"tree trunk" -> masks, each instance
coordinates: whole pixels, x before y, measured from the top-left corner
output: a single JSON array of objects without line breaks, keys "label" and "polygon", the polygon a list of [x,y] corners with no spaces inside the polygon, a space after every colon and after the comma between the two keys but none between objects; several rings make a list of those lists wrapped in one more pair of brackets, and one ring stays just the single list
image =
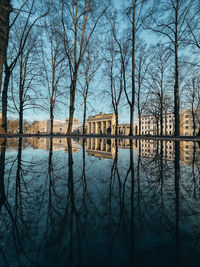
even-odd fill
[{"label": "tree trunk", "polygon": [[156,115],[156,119],[157,131],[157,135],[159,135],[159,120]]},{"label": "tree trunk", "polygon": [[83,134],[87,133],[86,132],[85,130],[86,124],[86,119],[87,105],[87,99],[88,98],[84,97],[84,106],[83,121]]},{"label": "tree trunk", "polygon": [[193,103],[192,104],[192,111],[191,109],[192,113],[192,117],[193,127],[193,136],[195,136],[196,128],[195,115]]},{"label": "tree trunk", "polygon": [[138,127],[139,125],[138,134],[141,135],[141,113],[139,111],[138,116],[138,122],[139,124]]},{"label": "tree trunk", "polygon": [[175,11],[175,23],[176,27],[175,32],[175,41],[174,45],[175,55],[175,77],[174,94],[174,110],[175,126],[175,130],[174,134],[175,136],[179,136],[179,78],[178,61],[178,8],[176,8]]},{"label": "tree trunk", "polygon": [[51,98],[50,109],[50,134],[53,134],[53,123],[54,119],[53,110],[53,97]]},{"label": "tree trunk", "polygon": [[161,101],[160,105],[161,103],[160,112],[160,136],[163,136],[163,92],[161,92]]},{"label": "tree trunk", "polygon": [[130,106],[130,135],[133,136],[133,123],[134,119],[133,121],[134,115],[134,108],[132,103]]},{"label": "tree trunk", "polygon": [[134,114],[135,96],[135,37],[136,31],[135,26],[135,22],[136,4],[134,0],[133,3],[133,12],[132,29],[132,101],[130,109],[130,134],[132,137],[133,133],[133,128]]},{"label": "tree trunk", "polygon": [[5,171],[5,159],[6,149],[6,145],[7,139],[5,139],[3,143],[1,145],[0,163],[0,212],[1,210],[6,198],[5,191],[4,179]]},{"label": "tree trunk", "polygon": [[119,125],[118,127],[119,123],[118,112],[118,107],[116,107],[115,118],[116,116],[116,124],[115,131],[115,135],[118,135],[118,131]]},{"label": "tree trunk", "polygon": [[22,92],[20,92],[20,102],[19,117],[19,134],[23,134],[23,105]]},{"label": "tree trunk", "polygon": [[10,79],[10,75],[11,73],[9,68],[7,67],[6,66],[5,72],[4,87],[3,86],[2,97],[2,127],[7,134],[7,103],[8,101],[7,96],[9,83]]},{"label": "tree trunk", "polygon": [[76,86],[77,76],[77,72],[75,72],[74,76],[70,89],[70,99],[69,116],[69,122],[68,127],[67,134],[72,134],[73,119],[74,113],[75,107],[74,109],[75,101],[75,96]]},{"label": "tree trunk", "polygon": [[10,13],[12,10],[12,8],[10,4],[11,1],[9,0],[0,0],[0,40],[0,91],[1,93],[2,84],[3,66],[5,63],[7,53],[9,34],[9,21]]}]

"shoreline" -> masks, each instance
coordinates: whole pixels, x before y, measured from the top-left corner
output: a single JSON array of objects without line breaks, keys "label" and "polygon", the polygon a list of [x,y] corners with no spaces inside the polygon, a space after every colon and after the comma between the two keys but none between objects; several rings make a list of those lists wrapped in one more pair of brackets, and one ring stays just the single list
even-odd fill
[{"label": "shoreline", "polygon": [[95,138],[117,139],[121,139],[138,140],[152,140],[181,141],[200,141],[200,136],[181,136],[177,137],[173,136],[153,136],[137,135],[133,136],[123,135],[117,135],[97,134],[52,134],[54,135],[48,134],[0,134],[0,138],[32,138],[30,137],[40,138],[44,137],[49,138]]}]

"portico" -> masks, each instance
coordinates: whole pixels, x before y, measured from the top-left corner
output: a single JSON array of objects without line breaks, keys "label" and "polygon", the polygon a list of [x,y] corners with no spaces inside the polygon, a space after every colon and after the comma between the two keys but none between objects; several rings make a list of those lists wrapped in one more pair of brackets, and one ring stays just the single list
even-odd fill
[{"label": "portico", "polygon": [[113,114],[108,114],[100,113],[100,114],[93,116],[88,117],[87,124],[87,133],[90,134],[114,134],[115,120],[115,115]]}]

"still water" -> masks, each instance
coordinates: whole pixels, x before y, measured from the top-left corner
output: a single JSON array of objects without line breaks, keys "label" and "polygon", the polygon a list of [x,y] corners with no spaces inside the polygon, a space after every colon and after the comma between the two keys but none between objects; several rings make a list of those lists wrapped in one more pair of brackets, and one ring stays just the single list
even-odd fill
[{"label": "still water", "polygon": [[199,266],[200,258],[200,144],[191,142],[180,142],[143,140],[139,141],[99,139],[75,140],[63,138],[50,139],[46,138],[29,138],[25,139],[14,139],[0,140],[1,147],[0,168],[0,266],[91,266],[121,266]]}]

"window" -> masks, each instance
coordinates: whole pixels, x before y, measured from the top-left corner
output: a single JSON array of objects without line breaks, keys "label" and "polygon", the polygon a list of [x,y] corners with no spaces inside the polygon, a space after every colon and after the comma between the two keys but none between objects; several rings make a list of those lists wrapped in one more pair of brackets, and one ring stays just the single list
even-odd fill
[{"label": "window", "polygon": [[185,114],[185,118],[188,118],[190,116],[186,115]]},{"label": "window", "polygon": [[186,122],[185,120],[185,124],[188,124],[189,123],[188,119]]},{"label": "window", "polygon": [[188,126],[186,126],[185,129],[188,129]]}]

